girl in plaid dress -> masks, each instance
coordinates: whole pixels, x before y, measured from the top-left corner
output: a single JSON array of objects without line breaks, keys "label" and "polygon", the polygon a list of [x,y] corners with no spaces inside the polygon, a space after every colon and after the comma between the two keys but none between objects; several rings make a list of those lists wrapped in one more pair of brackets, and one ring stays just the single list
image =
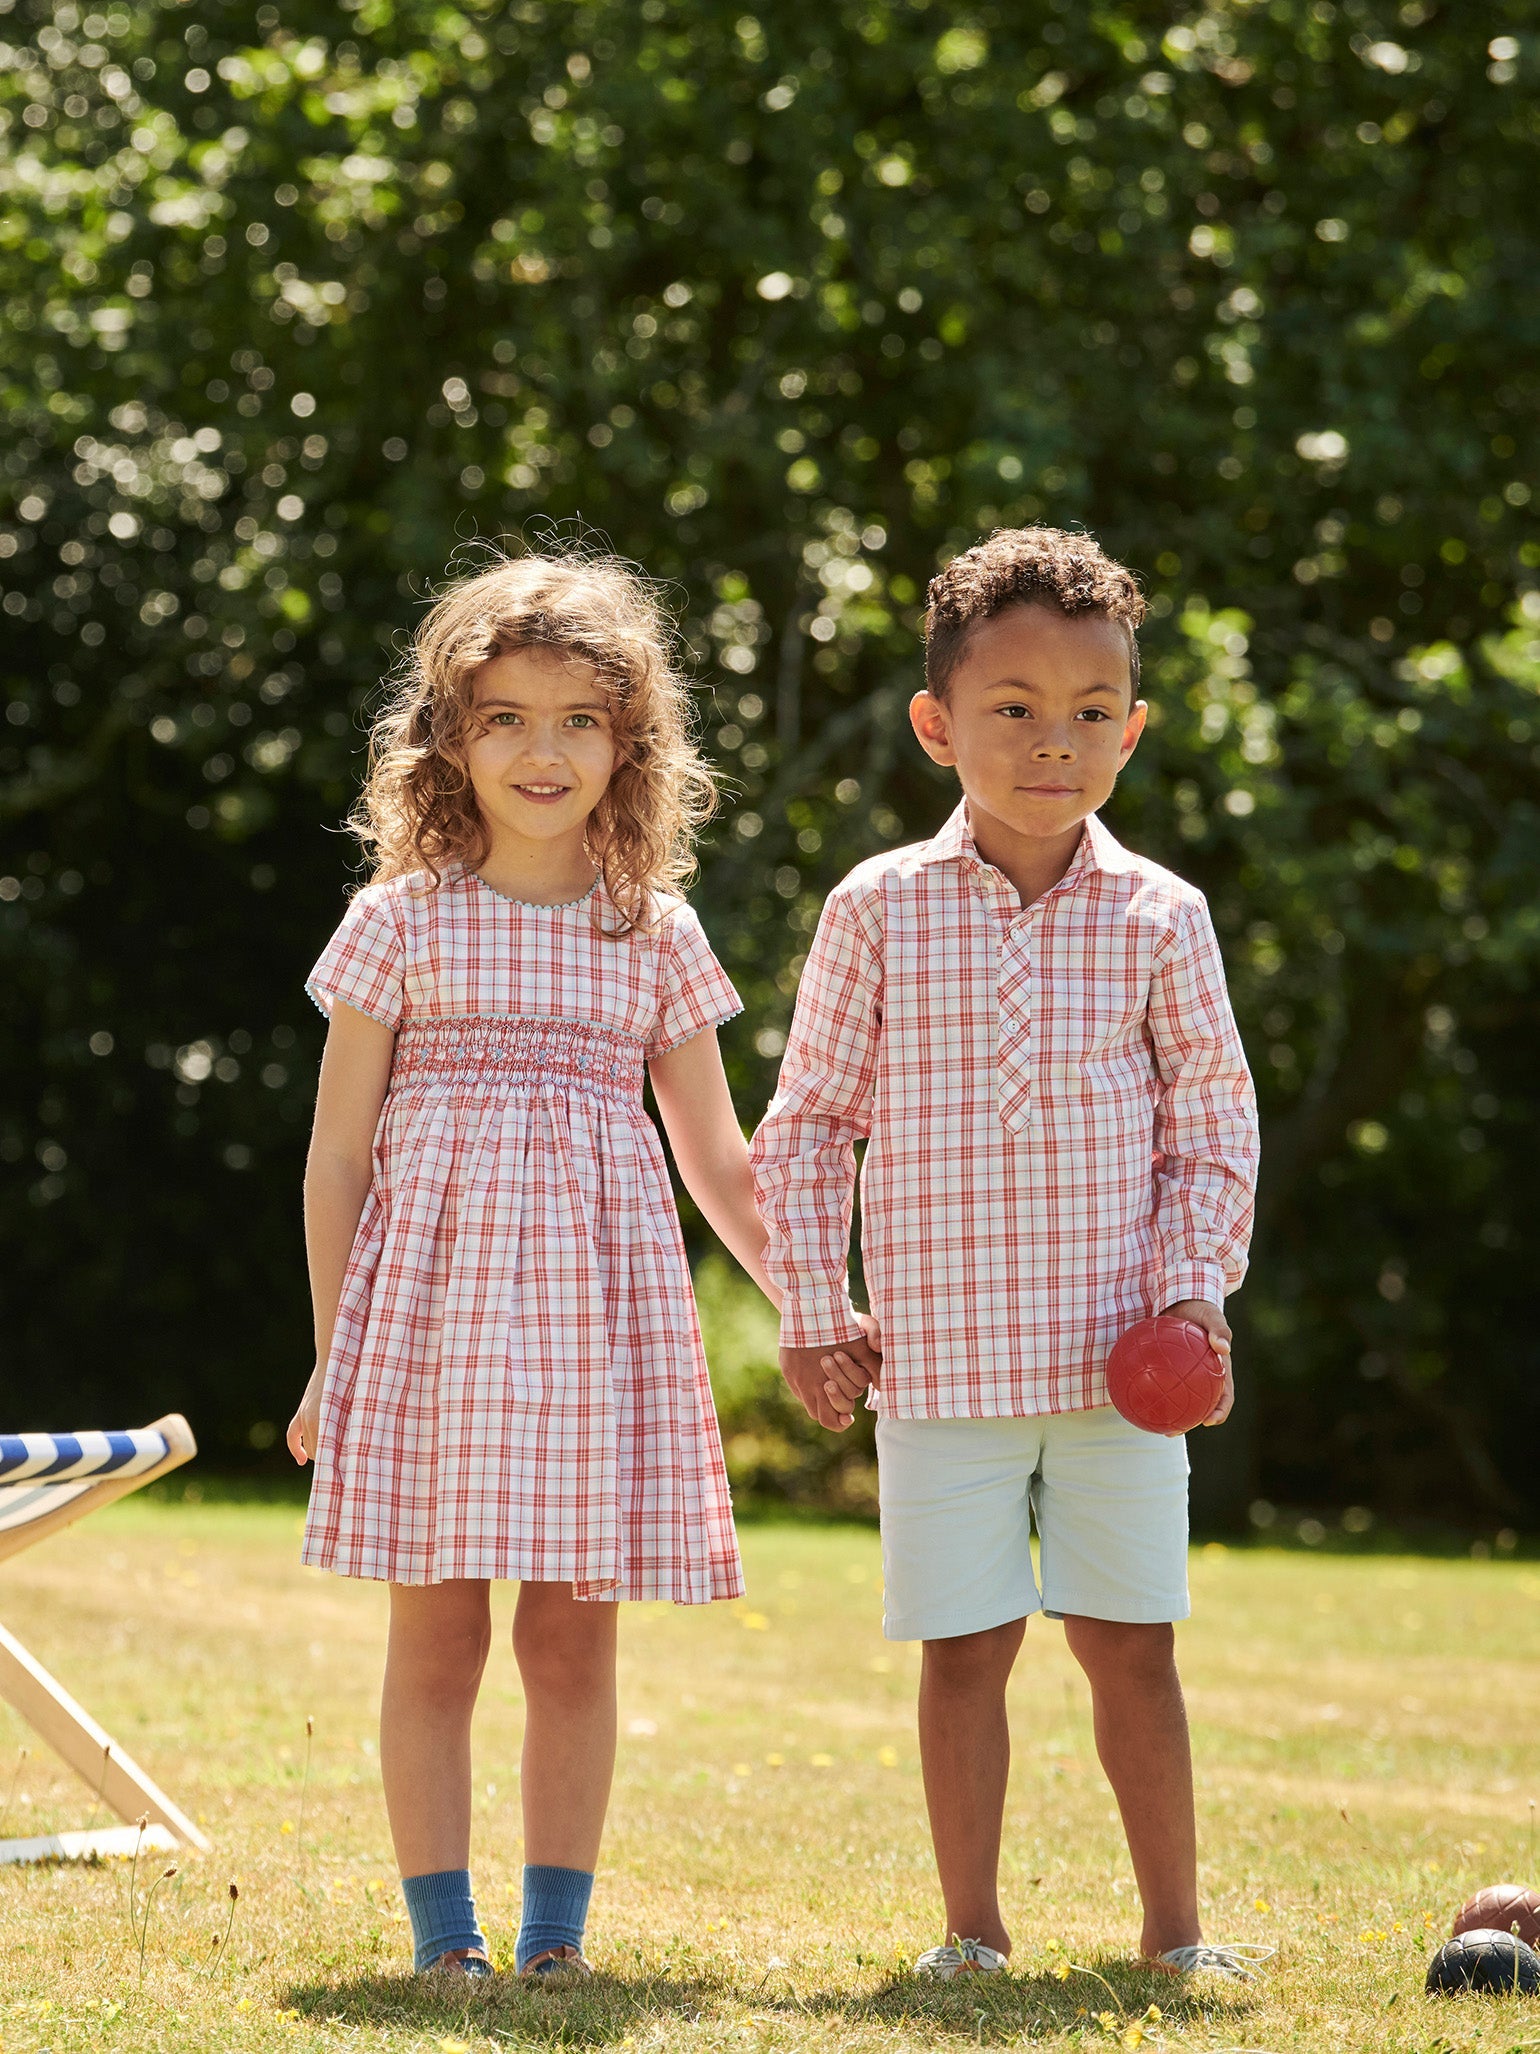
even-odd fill
[{"label": "girl in plaid dress", "polygon": [[375,857],[374,881],[355,897],[307,986],[330,1020],[306,1182],[306,1224],[316,1321],[316,1366],[287,1437],[296,1461],[315,1461],[304,1561],[392,1587],[379,1756],[419,1967],[490,1973],[469,1884],[470,1720],[489,1643],[489,1580],[521,1582],[513,1638],[527,1702],[522,1781],[526,1862],[519,1971],[585,1973],[581,1939],[613,1769],[617,1601],[730,1599],[743,1591],[727,1486],[685,1256],[660,1142],[641,1102],[647,1073],[684,1182],[722,1239],[767,1291],[746,1146],[728,1092],[714,1029],[741,1006],[677,886],[687,872],[690,831],[714,809],[715,789],[689,738],[686,693],[652,592],[619,561],[578,557],[505,560],[451,588],[422,622],[396,694],[373,734],[370,774],[354,825]]}]

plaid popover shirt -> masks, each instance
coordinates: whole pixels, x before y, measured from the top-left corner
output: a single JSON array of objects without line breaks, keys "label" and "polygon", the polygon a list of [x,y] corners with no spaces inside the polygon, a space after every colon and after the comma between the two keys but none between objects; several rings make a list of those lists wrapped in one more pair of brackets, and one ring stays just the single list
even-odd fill
[{"label": "plaid popover shirt", "polygon": [[1025,1416],[1106,1405],[1105,1355],[1126,1326],[1183,1298],[1220,1302],[1244,1277],[1258,1152],[1254,1096],[1205,899],[1192,885],[1122,847],[1093,815],[1065,878],[1026,908],[1005,876],[978,856],[962,804],[932,840],[864,862],[828,897],[804,971],[776,1094],[752,1142],[758,1203],[768,1230],[767,1271],[784,1292],[781,1334],[785,1346],[833,1345],[856,1334],[847,1285],[857,1140],[869,1138],[861,1174],[863,1262],[871,1303],[883,1329],[882,1411],[903,1418]]}]

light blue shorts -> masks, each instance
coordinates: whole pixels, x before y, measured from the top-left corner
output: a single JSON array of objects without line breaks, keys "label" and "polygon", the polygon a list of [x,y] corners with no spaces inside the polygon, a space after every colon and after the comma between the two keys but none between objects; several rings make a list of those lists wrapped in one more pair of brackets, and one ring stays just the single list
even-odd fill
[{"label": "light blue shorts", "polygon": [[[1022,1418],[877,1420],[886,1637],[896,1640],[948,1638],[983,1631],[1043,1610],[1051,1617],[1074,1615],[1126,1623],[1168,1623],[1187,1617],[1188,1461],[1185,1439],[1156,1436],[1130,1425],[1110,1406],[1091,1410]],[[1042,1583],[1039,1593],[1030,1547],[1032,1524],[1039,1534]]]}]

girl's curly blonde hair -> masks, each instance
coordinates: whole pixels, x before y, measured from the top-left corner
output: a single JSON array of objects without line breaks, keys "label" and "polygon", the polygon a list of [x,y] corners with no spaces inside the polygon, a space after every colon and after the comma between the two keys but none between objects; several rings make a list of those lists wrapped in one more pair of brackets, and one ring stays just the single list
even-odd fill
[{"label": "girl's curly blonde hair", "polygon": [[373,858],[375,882],[423,869],[435,888],[451,862],[476,869],[491,845],[466,766],[465,745],[477,728],[473,708],[476,673],[490,659],[519,650],[543,649],[592,667],[611,700],[616,760],[610,783],[587,825],[587,843],[626,934],[656,924],[660,894],[680,890],[693,873],[692,837],[719,805],[715,773],[695,748],[688,689],[675,657],[673,631],[655,590],[637,570],[616,556],[574,551],[506,557],[445,589],[418,627],[387,702],[371,729],[368,775],[349,823]]}]

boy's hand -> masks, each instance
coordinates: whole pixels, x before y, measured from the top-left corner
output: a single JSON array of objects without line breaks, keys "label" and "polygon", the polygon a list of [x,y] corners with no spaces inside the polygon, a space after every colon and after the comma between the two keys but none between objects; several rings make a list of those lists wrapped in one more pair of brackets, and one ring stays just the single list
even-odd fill
[{"label": "boy's hand", "polygon": [[302,1466],[314,1457],[317,1449],[319,1413],[325,1373],[319,1364],[312,1373],[298,1408],[287,1429],[286,1444],[296,1463]]},{"label": "boy's hand", "polygon": [[1232,1334],[1221,1308],[1206,1301],[1188,1300],[1175,1303],[1165,1309],[1165,1316],[1188,1320],[1204,1329],[1222,1363],[1224,1374],[1223,1388],[1212,1412],[1201,1424],[1210,1427],[1223,1424],[1234,1404],[1234,1389],[1231,1356]]},{"label": "boy's hand", "polygon": [[783,1377],[812,1418],[831,1431],[845,1431],[853,1420],[853,1406],[867,1388],[880,1380],[881,1356],[874,1344],[878,1330],[869,1315],[857,1315],[867,1338],[830,1347],[780,1348],[779,1359]]}]

